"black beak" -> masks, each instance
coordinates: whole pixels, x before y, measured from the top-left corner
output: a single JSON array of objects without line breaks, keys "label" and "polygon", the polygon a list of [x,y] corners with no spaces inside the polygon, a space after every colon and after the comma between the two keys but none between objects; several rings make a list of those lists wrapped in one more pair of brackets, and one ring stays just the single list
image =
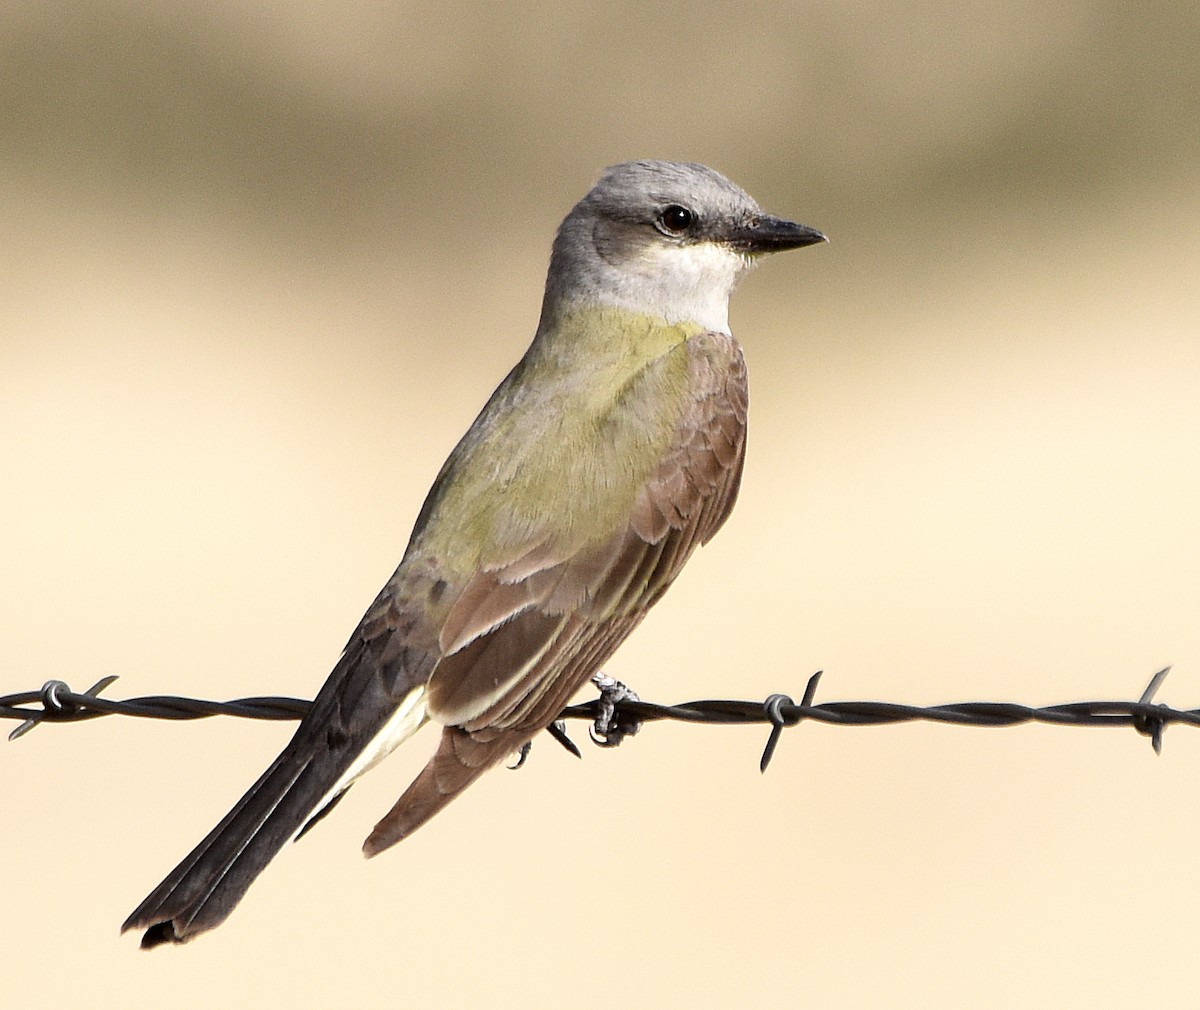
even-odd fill
[{"label": "black beak", "polygon": [[762,215],[736,228],[725,240],[732,248],[751,255],[764,254],[797,248],[828,241],[823,233],[813,228],[769,215]]}]

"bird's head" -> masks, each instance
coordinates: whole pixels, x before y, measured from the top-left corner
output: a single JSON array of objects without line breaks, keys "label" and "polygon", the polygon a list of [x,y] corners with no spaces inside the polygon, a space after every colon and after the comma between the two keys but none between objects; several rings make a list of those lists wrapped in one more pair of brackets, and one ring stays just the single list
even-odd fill
[{"label": "bird's head", "polygon": [[588,304],[612,305],[664,319],[671,323],[696,323],[707,329],[728,332],[728,299],[739,277],[762,255],[826,241],[818,230],[766,214],[747,193],[713,170],[698,164],[661,161],[636,161],[610,167],[563,221],[555,242],[547,284],[547,305]]}]

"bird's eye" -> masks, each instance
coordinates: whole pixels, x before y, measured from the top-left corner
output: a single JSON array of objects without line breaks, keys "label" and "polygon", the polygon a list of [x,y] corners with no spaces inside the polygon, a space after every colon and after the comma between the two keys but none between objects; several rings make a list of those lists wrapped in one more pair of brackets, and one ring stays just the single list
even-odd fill
[{"label": "bird's eye", "polygon": [[686,207],[678,205],[669,205],[660,214],[657,222],[661,230],[668,235],[677,236],[682,234],[694,225],[696,218],[694,213]]}]

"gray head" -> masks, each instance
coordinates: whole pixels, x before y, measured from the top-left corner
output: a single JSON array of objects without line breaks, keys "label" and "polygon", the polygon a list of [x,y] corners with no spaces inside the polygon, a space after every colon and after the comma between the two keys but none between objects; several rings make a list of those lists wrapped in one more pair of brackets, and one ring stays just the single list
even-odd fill
[{"label": "gray head", "polygon": [[738,278],[763,254],[825,241],[817,230],[767,215],[749,195],[720,174],[700,164],[661,161],[635,161],[607,168],[591,191],[571,210],[559,229],[551,258],[543,316],[565,305],[591,304],[614,305],[676,322],[692,322],[727,333],[728,298]]}]

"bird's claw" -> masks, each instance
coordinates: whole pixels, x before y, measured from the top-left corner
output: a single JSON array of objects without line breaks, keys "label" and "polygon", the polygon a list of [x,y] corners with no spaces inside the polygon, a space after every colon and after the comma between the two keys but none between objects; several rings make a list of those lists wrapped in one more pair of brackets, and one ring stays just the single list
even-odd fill
[{"label": "bird's claw", "polygon": [[588,731],[593,744],[604,747],[615,747],[620,745],[626,737],[635,735],[641,728],[641,722],[618,711],[616,706],[623,701],[640,701],[639,697],[633,690],[610,676],[600,672],[590,679],[600,692],[597,717]]},{"label": "bird's claw", "polygon": [[509,770],[518,770],[524,765],[532,748],[532,741],[526,741],[516,752],[516,760],[515,764],[508,766]]}]

